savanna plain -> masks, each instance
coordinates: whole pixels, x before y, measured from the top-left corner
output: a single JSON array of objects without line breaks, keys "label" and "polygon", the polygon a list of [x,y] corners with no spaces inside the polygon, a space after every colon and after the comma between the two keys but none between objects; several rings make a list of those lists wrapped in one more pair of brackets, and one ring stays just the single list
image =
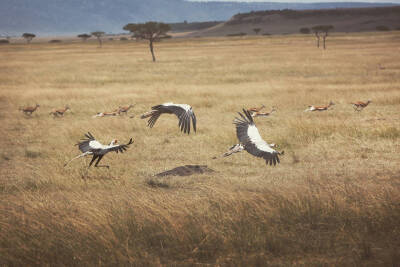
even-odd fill
[{"label": "savanna plain", "polygon": [[[239,266],[399,266],[400,256],[400,32],[384,33],[338,34],[328,37],[326,50],[318,49],[312,35],[264,36],[260,37],[171,39],[155,44],[157,63],[152,63],[147,42],[106,41],[101,49],[93,42],[12,44],[0,46],[0,266],[83,266],[204,265]],[[269,143],[276,143],[285,154],[274,168],[245,152],[222,158],[213,159],[238,142],[232,121],[239,110],[261,105],[277,107],[277,112],[266,118],[256,118],[256,124],[262,137]],[[64,163],[80,153],[75,144],[88,130],[103,144],[117,138],[122,144],[132,137],[134,142],[124,154],[109,153],[101,160],[111,168],[91,168],[86,174],[89,158],[77,160],[64,168]],[[197,132],[186,135],[179,131],[177,117],[162,115],[152,130],[138,117],[155,105],[169,101],[191,104],[197,117]],[[189,176],[154,177],[157,173],[186,164],[206,165],[216,172]],[[129,116],[93,118],[94,114],[134,103]],[[308,105],[323,105],[332,100],[335,104],[330,110],[322,112],[304,112]],[[52,118],[49,111],[69,105],[71,109],[63,118]],[[362,112],[355,112],[349,102],[373,100]],[[31,116],[23,115],[19,107],[37,104],[41,107]]]}]

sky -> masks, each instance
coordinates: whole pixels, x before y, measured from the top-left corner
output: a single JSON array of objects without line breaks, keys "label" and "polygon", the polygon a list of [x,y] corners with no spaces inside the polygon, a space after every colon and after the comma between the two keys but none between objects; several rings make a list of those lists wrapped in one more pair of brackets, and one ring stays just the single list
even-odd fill
[{"label": "sky", "polygon": [[380,3],[393,3],[400,4],[400,0],[186,0],[188,1],[201,2],[201,1],[205,2],[209,1],[228,2],[283,2],[298,3],[302,3],[331,2],[359,2]]}]

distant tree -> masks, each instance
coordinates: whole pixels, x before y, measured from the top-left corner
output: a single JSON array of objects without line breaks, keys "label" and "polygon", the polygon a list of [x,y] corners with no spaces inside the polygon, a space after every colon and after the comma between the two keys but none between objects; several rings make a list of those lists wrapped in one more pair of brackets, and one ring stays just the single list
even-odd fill
[{"label": "distant tree", "polygon": [[82,39],[83,42],[86,42],[87,40],[88,39],[92,36],[89,34],[83,33],[85,34],[81,34],[77,35],[77,37]]},{"label": "distant tree", "polygon": [[95,36],[97,39],[99,43],[99,46],[102,47],[102,41],[101,37],[106,33],[101,31],[95,31],[97,32],[92,32],[91,35]]},{"label": "distant tree", "polygon": [[22,36],[27,42],[28,43],[29,43],[33,40],[32,39],[36,37],[36,35],[31,33],[23,33]]},{"label": "distant tree", "polygon": [[326,49],[326,39],[328,35],[329,31],[333,30],[334,28],[334,26],[330,25],[317,25],[319,26],[314,26],[312,29],[314,32],[317,38],[317,47],[319,47],[320,43],[320,34],[322,34],[323,42],[323,48]]},{"label": "distant tree", "polygon": [[253,30],[256,34],[257,36],[261,30],[261,28],[254,28]]},{"label": "distant tree", "polygon": [[306,27],[302,27],[304,28],[300,28],[299,32],[300,30],[300,33],[305,34],[309,34],[310,33],[310,29]]},{"label": "distant tree", "polygon": [[154,53],[154,49],[153,44],[154,41],[159,41],[163,38],[165,38],[167,32],[171,29],[170,25],[163,23],[150,21],[150,22],[135,24],[131,23],[124,26],[123,29],[129,31],[137,38],[149,40],[149,43],[150,51],[152,55],[153,62],[157,61],[156,60]]}]

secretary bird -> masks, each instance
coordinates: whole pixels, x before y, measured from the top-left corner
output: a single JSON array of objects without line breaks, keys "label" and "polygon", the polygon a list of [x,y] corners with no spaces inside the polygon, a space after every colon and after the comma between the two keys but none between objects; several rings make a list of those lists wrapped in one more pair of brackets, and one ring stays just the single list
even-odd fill
[{"label": "secretary bird", "polygon": [[79,148],[79,150],[83,153],[75,157],[65,164],[64,167],[68,165],[72,161],[79,158],[84,157],[88,155],[93,155],[92,159],[89,164],[88,169],[92,165],[95,160],[98,159],[94,166],[97,167],[104,167],[109,168],[109,165],[98,165],[102,158],[109,152],[115,151],[116,153],[120,152],[122,153],[127,150],[127,149],[133,142],[132,137],[127,144],[117,145],[117,140],[113,139],[109,145],[104,145],[97,141],[89,131],[85,136],[86,137],[76,144]]},{"label": "secretary bird", "polygon": [[148,121],[148,125],[151,129],[157,120],[160,116],[160,115],[165,113],[168,114],[174,114],[178,117],[179,121],[179,126],[181,130],[185,133],[190,134],[190,124],[191,124],[190,120],[192,120],[193,128],[196,133],[196,117],[191,106],[186,104],[175,104],[170,102],[159,105],[153,106],[151,111],[145,113],[141,115],[141,119],[144,119],[150,117]]},{"label": "secretary bird", "polygon": [[[231,147],[230,147],[228,151],[221,155],[221,157],[227,157],[235,153],[238,153],[244,150],[244,146],[242,144],[238,143],[239,144],[236,144]],[[277,146],[274,144],[267,144],[272,148]],[[213,159],[217,159],[218,157],[214,156]]]},{"label": "secretary bird", "polygon": [[236,130],[237,136],[240,142],[243,146],[246,151],[254,156],[263,158],[265,160],[266,164],[275,165],[280,162],[278,155],[283,155],[285,151],[279,152],[271,148],[269,144],[262,139],[251,115],[249,111],[243,109],[244,115],[242,113],[238,112],[241,118],[235,118],[234,123],[236,126]]}]

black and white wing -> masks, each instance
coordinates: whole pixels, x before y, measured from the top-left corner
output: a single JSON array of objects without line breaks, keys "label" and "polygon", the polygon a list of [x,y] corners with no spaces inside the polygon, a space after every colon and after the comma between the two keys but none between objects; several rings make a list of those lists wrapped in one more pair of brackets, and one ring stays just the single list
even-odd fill
[{"label": "black and white wing", "polygon": [[101,150],[104,146],[94,138],[92,134],[89,132],[84,136],[87,138],[81,139],[81,141],[76,144],[83,153],[88,152],[92,152]]},{"label": "black and white wing", "polygon": [[249,111],[243,109],[244,115],[242,113],[238,112],[241,118],[235,118],[234,123],[236,127],[237,136],[239,140],[243,145],[245,150],[249,153],[257,157],[265,158],[266,164],[275,165],[280,162],[278,155],[281,154],[270,147],[267,142],[262,139],[257,128],[256,127]]},{"label": "black and white wing", "polygon": [[117,145],[108,146],[106,149],[109,151],[107,152],[115,151],[116,153],[120,152],[122,153],[128,149],[129,145],[131,145],[133,143],[133,139],[131,137],[129,141],[129,142],[125,144]]},{"label": "black and white wing", "polygon": [[154,107],[153,105],[150,119],[148,121],[148,125],[150,128],[154,126],[155,123],[161,114],[165,113],[170,114],[174,114],[178,117],[179,121],[179,126],[181,130],[185,133],[190,134],[191,122],[192,121],[194,131],[196,132],[196,117],[190,105],[184,104],[165,103]]}]

